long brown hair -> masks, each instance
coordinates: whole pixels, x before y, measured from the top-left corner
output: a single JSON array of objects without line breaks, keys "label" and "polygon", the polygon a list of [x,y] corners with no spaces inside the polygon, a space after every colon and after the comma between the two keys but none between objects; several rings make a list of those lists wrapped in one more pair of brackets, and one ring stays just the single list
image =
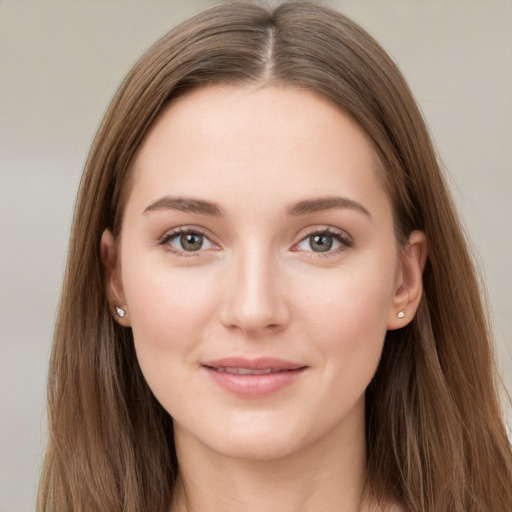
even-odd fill
[{"label": "long brown hair", "polygon": [[472,261],[424,122],[412,96],[397,67],[376,42],[358,26],[334,10],[307,3],[286,3],[271,11],[248,3],[233,3],[210,9],[179,26],[155,44],[135,65],[113,99],[95,139],[83,175],[73,222],[67,268],[53,344],[48,393],[50,437],[40,486],[39,511],[167,511],[178,469],[173,442],[172,419],[153,397],[137,364],[131,331],[114,323],[107,298],[99,249],[102,232],[107,228],[119,235],[130,177],[130,164],[148,130],[170,100],[194,88],[213,83],[290,85],[319,93],[352,117],[370,136],[384,166],[384,182],[393,202],[397,238],[402,244],[413,229],[426,232],[430,254],[424,275],[424,295],[416,316],[408,326],[388,333],[378,370],[366,393],[366,414],[368,457],[367,486],[372,495],[383,502],[398,501],[414,512],[510,512],[512,508],[512,455],[499,408],[489,327]]}]

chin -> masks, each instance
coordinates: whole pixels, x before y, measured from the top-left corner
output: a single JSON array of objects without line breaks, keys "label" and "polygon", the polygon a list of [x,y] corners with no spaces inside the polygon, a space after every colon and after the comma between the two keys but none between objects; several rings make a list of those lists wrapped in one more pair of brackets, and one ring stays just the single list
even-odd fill
[{"label": "chin", "polygon": [[271,421],[267,418],[262,418],[250,413],[246,418],[231,421],[217,422],[205,429],[195,424],[192,429],[187,429],[185,425],[177,425],[175,429],[175,435],[178,446],[181,440],[185,443],[194,442],[199,449],[206,448],[218,454],[228,458],[260,461],[281,459],[301,450],[308,444],[308,435],[304,432],[300,432],[292,426],[301,423],[296,421],[282,422]]},{"label": "chin", "polygon": [[217,450],[220,455],[234,459],[242,459],[250,461],[273,461],[285,458],[298,452],[303,448],[300,443],[293,442],[293,440],[274,436],[275,437],[264,436],[258,435],[254,437],[246,434],[239,439],[233,437],[226,439],[226,443],[218,443]]}]

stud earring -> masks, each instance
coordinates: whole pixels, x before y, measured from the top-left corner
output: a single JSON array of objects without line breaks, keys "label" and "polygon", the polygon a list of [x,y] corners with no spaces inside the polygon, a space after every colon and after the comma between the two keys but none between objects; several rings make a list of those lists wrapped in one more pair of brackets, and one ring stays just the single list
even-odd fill
[{"label": "stud earring", "polygon": [[115,310],[112,315],[115,316],[117,315],[122,318],[123,317],[125,316],[126,312],[125,310],[117,306],[116,305]]},{"label": "stud earring", "polygon": [[403,310],[397,313],[397,317],[402,319],[403,318],[405,317],[405,311]]}]

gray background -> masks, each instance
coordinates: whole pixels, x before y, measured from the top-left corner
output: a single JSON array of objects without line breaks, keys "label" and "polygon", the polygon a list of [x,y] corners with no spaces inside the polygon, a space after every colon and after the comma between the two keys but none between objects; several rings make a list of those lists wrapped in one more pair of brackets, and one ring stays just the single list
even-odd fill
[{"label": "gray background", "polygon": [[[99,122],[114,91],[137,57],[155,40],[182,19],[215,2],[206,1],[78,0],[0,0],[0,445],[0,512],[32,511],[35,501],[35,488],[44,449],[46,433],[44,405],[47,364],[75,194],[85,157]],[[423,110],[449,174],[449,180],[487,285],[493,312],[501,372],[508,389],[512,391],[512,265],[512,2],[508,0],[449,0],[445,1],[393,0],[326,1],[359,22],[376,37],[400,65]]]}]

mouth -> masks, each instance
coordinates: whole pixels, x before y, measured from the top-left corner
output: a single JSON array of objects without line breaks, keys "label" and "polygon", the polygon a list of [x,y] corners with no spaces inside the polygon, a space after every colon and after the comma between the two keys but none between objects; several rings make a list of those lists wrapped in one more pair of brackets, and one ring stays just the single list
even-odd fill
[{"label": "mouth", "polygon": [[270,368],[264,369],[252,369],[248,368],[228,367],[208,367],[220,373],[227,373],[235,375],[266,375],[274,373],[279,373],[285,371],[292,371],[294,370],[274,369]]},{"label": "mouth", "polygon": [[261,358],[252,360],[236,358],[231,358],[206,362],[201,365],[215,383],[224,390],[243,398],[259,398],[276,393],[282,389],[291,385],[305,372],[307,366],[284,360],[272,358]]}]

